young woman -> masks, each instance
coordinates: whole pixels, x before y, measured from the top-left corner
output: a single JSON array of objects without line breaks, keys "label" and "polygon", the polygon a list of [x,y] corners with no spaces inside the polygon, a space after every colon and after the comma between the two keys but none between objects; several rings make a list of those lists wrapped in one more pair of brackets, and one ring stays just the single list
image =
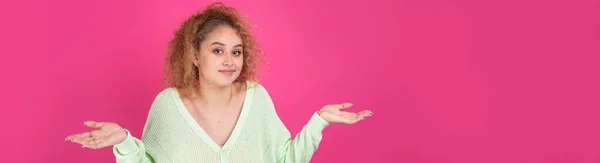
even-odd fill
[{"label": "young woman", "polygon": [[179,162],[183,163],[198,162],[309,162],[322,138],[321,131],[331,123],[353,124],[373,114],[367,110],[358,113],[346,112],[341,110],[352,106],[348,103],[327,105],[315,112],[299,134],[292,140],[291,135],[277,115],[272,101],[266,89],[256,82],[255,71],[261,52],[249,31],[249,24],[235,9],[219,3],[215,3],[208,6],[205,10],[190,17],[176,32],[174,38],[169,44],[166,62],[166,76],[169,86],[157,95],[150,109],[141,140],[134,137],[127,130],[112,122],[85,121],[85,125],[97,129],[92,131],[69,136],[65,139],[81,144],[85,148],[97,149],[111,146],[118,162]]}]

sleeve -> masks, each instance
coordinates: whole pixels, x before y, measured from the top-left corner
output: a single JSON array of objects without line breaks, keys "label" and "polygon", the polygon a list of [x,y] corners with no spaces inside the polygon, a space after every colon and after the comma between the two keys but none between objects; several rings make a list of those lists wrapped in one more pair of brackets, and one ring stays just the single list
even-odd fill
[{"label": "sleeve", "polygon": [[143,142],[140,140],[132,136],[128,130],[126,130],[127,134],[127,136],[126,140],[121,143],[114,146],[113,148],[113,152],[115,156],[118,163],[154,163],[154,162],[151,156],[147,153]]},{"label": "sleeve", "polygon": [[322,130],[330,124],[324,120],[315,112],[310,120],[296,136],[293,140],[289,137],[287,141],[283,145],[278,152],[277,157],[277,162],[282,163],[307,163],[311,161],[312,156],[317,149],[319,144],[322,139]]},{"label": "sleeve", "polygon": [[137,138],[132,136],[130,132],[126,130],[127,134],[127,138],[122,142],[113,146],[113,154],[115,155],[117,163],[155,163],[154,159],[151,153],[163,153],[157,148],[152,148],[155,150],[150,150],[150,153],[148,147],[154,147],[158,144],[154,140],[157,135],[151,131],[159,120],[157,120],[161,114],[159,113],[166,108],[167,108],[172,100],[169,93],[167,88],[160,93],[156,96],[151,106],[144,128],[142,138],[141,140]]},{"label": "sleeve", "polygon": [[308,122],[293,140],[291,135],[277,114],[275,110],[273,102],[270,96],[263,86],[261,89],[262,96],[265,100],[263,101],[268,108],[269,115],[273,118],[269,118],[269,119],[276,122],[270,123],[276,125],[276,129],[274,134],[281,138],[277,138],[275,139],[284,143],[279,143],[275,156],[276,156],[276,162],[281,163],[308,163],[317,149],[322,139],[322,132],[329,124],[316,113],[315,111]]}]

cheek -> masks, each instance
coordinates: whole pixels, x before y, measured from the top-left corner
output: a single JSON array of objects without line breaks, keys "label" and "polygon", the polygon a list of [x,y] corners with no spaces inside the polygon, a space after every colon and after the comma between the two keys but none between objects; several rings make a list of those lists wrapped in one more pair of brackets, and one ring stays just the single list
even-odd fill
[{"label": "cheek", "polygon": [[236,66],[237,64],[237,68],[241,69],[244,65],[244,60],[242,56],[241,56],[239,57],[238,57],[234,60],[235,64]]},{"label": "cheek", "polygon": [[213,57],[212,57],[209,55],[205,55],[201,57],[200,56],[198,63],[199,61],[199,66],[201,70],[202,71],[207,72],[205,71],[210,71],[216,69],[218,62],[217,58]]}]

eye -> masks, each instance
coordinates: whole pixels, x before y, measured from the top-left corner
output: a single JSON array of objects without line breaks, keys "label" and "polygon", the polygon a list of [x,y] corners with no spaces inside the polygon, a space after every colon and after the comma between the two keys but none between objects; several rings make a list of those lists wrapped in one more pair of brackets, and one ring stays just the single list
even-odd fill
[{"label": "eye", "polygon": [[213,49],[213,53],[218,54],[222,54],[223,52],[223,51],[219,49],[215,49],[214,51]]},{"label": "eye", "polygon": [[236,56],[238,56],[242,54],[242,52],[240,51],[235,51],[232,53]]}]

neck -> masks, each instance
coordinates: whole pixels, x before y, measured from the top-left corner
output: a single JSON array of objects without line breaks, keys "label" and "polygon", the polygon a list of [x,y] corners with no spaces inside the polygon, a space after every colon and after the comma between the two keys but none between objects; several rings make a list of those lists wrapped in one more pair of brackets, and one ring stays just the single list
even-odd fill
[{"label": "neck", "polygon": [[199,98],[205,106],[204,108],[211,109],[216,109],[225,108],[230,104],[233,94],[233,85],[221,86],[217,85],[213,83],[203,82],[202,80],[198,82],[199,86],[194,90],[199,97]]}]

